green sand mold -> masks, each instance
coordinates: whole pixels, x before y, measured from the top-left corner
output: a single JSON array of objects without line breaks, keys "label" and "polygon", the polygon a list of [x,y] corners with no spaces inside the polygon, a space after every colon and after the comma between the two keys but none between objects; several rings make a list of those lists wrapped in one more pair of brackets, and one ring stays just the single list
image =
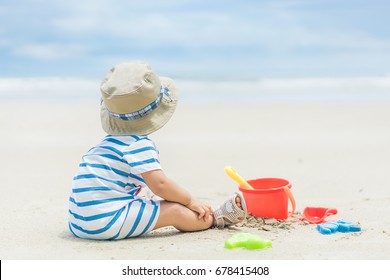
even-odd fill
[{"label": "green sand mold", "polygon": [[225,241],[225,243],[224,247],[228,249],[243,248],[250,250],[261,250],[272,247],[272,243],[270,240],[264,239],[256,235],[248,233],[239,233],[234,235],[230,238]]}]

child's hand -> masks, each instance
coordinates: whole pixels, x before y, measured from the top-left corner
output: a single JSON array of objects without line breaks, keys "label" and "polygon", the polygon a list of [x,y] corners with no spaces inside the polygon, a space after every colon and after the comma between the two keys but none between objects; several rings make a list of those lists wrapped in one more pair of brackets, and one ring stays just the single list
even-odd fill
[{"label": "child's hand", "polygon": [[206,220],[213,212],[212,208],[209,206],[199,201],[193,199],[190,203],[185,206],[198,214],[198,219],[202,219],[203,218],[206,222]]}]

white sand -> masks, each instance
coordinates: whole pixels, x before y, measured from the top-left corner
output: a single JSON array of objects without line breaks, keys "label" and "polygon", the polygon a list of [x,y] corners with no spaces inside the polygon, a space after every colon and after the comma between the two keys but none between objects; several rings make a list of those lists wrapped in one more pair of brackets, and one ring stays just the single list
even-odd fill
[{"label": "white sand", "polygon": [[[72,236],[67,227],[67,207],[71,180],[82,154],[105,135],[100,127],[97,104],[93,102],[80,104],[17,104],[12,102],[0,104],[1,144],[1,221],[0,256],[1,260],[124,259],[247,259],[287,260],[361,259],[366,260],[390,259],[390,243],[390,104],[287,104],[195,105],[181,104],[172,120],[161,130],[151,135],[160,149],[161,161],[168,175],[187,188],[196,196],[216,206],[237,189],[236,183],[224,173],[224,165],[231,165],[246,179],[262,177],[281,177],[291,181],[299,212],[306,206],[336,207],[340,213],[327,220],[343,219],[361,224],[362,232],[357,234],[341,233],[325,236],[317,232],[314,225],[295,224],[289,229],[275,229],[268,231],[244,227],[222,230],[213,229],[195,233],[180,233],[169,227],[141,238],[110,242],[81,240]],[[224,241],[239,231],[254,233],[273,242],[273,248],[257,251],[224,249]]]}]

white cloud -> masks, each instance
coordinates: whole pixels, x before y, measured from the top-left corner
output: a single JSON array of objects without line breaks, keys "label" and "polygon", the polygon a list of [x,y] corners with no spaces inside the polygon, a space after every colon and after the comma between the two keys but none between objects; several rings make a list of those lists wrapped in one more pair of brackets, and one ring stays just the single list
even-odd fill
[{"label": "white cloud", "polygon": [[234,29],[235,23],[231,22],[227,15],[217,12],[209,12],[205,11],[195,12],[185,10],[181,11],[175,11],[164,13],[153,11],[143,13],[133,12],[129,12],[125,10],[114,10],[112,7],[105,11],[96,11],[96,13],[77,14],[65,15],[52,20],[53,26],[61,32],[69,34],[81,34],[85,33],[100,37],[111,38],[115,38],[121,40],[131,40],[130,43],[150,43],[152,47],[158,48],[162,44],[170,46],[175,45],[184,46],[193,46],[202,45],[206,46],[216,43],[226,42],[226,36],[231,36],[230,31]]},{"label": "white cloud", "polygon": [[[115,6],[111,1],[98,1],[92,5],[78,1],[63,1],[60,5],[66,12],[52,19],[51,24],[61,32],[65,32],[69,34],[81,34],[85,33],[108,38],[115,38],[119,40],[129,40],[136,43],[151,44],[150,46],[155,47],[162,43],[169,46],[181,46],[192,48],[214,46],[224,51],[225,47],[234,46],[264,47],[273,52],[286,52],[302,48],[357,51],[388,51],[390,47],[390,40],[372,36],[352,27],[339,30],[332,22],[322,23],[312,18],[306,18],[304,13],[291,8],[285,1],[279,1],[274,5],[256,4],[252,7],[246,5],[248,9],[252,8],[259,11],[259,15],[255,18],[252,10],[250,14],[241,12],[245,5],[234,5],[226,9],[191,9],[190,5],[174,1],[169,2],[175,9],[160,11],[149,2],[141,4],[129,3]],[[298,1],[298,4],[305,6],[308,1]],[[319,20],[331,20],[325,16]],[[349,20],[347,14],[345,20]]]},{"label": "white cloud", "polygon": [[27,57],[46,60],[50,60],[65,59],[70,57],[74,58],[75,57],[79,57],[84,56],[87,52],[88,47],[84,45],[74,44],[66,44],[54,43],[46,44],[43,43],[39,44],[28,44],[19,46],[15,46],[12,52],[14,55]]},{"label": "white cloud", "polygon": [[[379,51],[386,51],[390,50],[390,41],[386,39],[379,39],[366,34],[350,31],[342,31],[327,28],[322,30],[310,29],[309,27],[299,26],[287,26],[289,27],[278,30],[274,30],[274,34],[279,34],[276,40],[270,37],[266,40],[272,48],[306,48],[339,51],[370,51],[374,52]],[[282,41],[286,43],[282,46],[278,46],[277,43]]]}]

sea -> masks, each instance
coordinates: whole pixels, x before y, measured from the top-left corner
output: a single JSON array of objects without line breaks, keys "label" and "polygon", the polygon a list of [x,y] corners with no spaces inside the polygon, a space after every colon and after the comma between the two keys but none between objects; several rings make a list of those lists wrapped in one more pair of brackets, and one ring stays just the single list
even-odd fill
[{"label": "sea", "polygon": [[[340,77],[298,78],[260,78],[256,80],[197,80],[179,79],[175,80],[180,93],[180,102],[190,104],[196,104],[213,103],[218,104],[231,103],[288,102],[295,102],[299,103],[312,102],[390,102],[390,75],[374,77]],[[92,79],[49,77],[16,78],[0,78],[0,102],[100,102],[100,80]]]}]

